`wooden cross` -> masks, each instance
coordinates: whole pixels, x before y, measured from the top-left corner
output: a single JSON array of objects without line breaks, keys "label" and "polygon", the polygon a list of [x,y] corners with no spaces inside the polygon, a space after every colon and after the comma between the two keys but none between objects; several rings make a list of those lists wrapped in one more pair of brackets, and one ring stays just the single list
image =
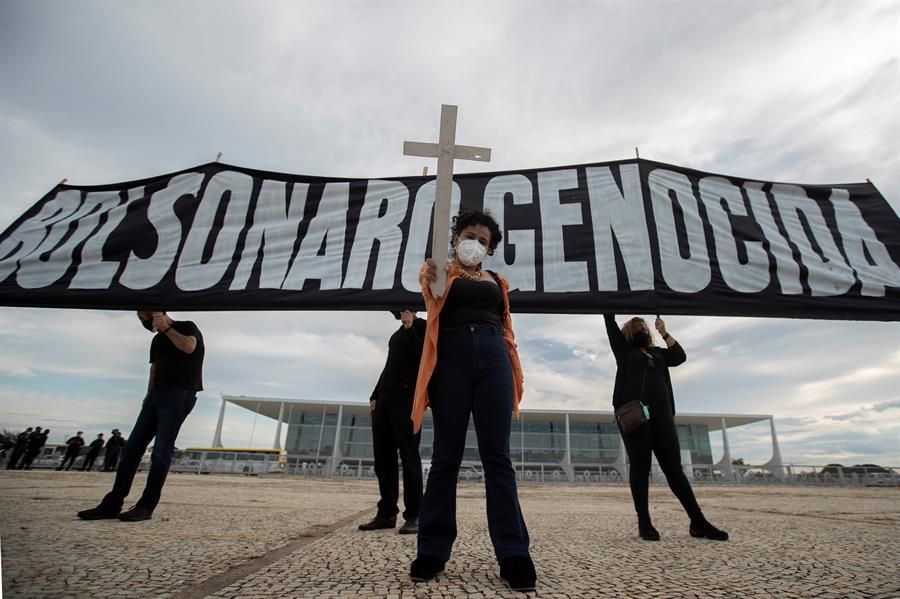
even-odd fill
[{"label": "wooden cross", "polygon": [[439,140],[438,144],[430,143],[404,141],[403,155],[438,158],[436,185],[436,194],[433,219],[432,256],[438,266],[438,278],[431,285],[432,294],[437,298],[443,295],[446,285],[446,273],[443,267],[448,259],[451,196],[454,159],[490,162],[491,148],[456,145],[455,140],[457,113],[457,105],[441,105],[441,114]]}]

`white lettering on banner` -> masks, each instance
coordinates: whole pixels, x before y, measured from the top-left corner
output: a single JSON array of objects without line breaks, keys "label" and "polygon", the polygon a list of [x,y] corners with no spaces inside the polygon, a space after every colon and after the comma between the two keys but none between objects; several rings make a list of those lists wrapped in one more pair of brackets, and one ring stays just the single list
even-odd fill
[{"label": "white lettering on banner", "polygon": [[[531,182],[526,176],[519,174],[495,176],[488,182],[484,193],[483,206],[495,219],[504,235],[504,239],[497,248],[493,256],[488,256],[484,263],[484,268],[501,272],[508,281],[511,290],[536,291],[535,250],[535,232],[531,230],[509,230],[505,228],[505,198],[507,194],[511,195],[513,204],[517,205],[533,203],[534,190]],[[511,263],[506,261],[504,246],[506,243],[514,248],[515,257]]]},{"label": "white lettering on banner", "polygon": [[[699,215],[698,201],[693,193],[690,180],[685,175],[663,169],[655,169],[648,175],[648,181],[659,243],[659,250],[662,275],[667,285],[674,291],[685,293],[695,293],[707,288],[711,279],[711,270],[703,223]],[[670,190],[674,192],[682,213],[687,237],[689,257],[685,258],[680,254],[673,202],[669,195]]]},{"label": "white lettering on banner", "polygon": [[799,266],[794,260],[792,251],[787,241],[778,229],[771,209],[769,205],[767,194],[762,190],[764,183],[748,181],[743,186],[749,200],[754,219],[759,224],[768,243],[769,252],[775,259],[777,277],[782,294],[801,294],[803,290],[800,281],[800,271]]},{"label": "white lettering on banner", "polygon": [[[771,192],[790,240],[796,245],[800,252],[802,261],[808,271],[808,283],[813,296],[831,296],[845,294],[855,282],[853,273],[840,254],[834,239],[816,202],[809,198],[803,188],[794,185],[772,184]],[[809,239],[800,221],[800,214],[804,216],[814,239]],[[822,252],[822,257],[814,249],[810,243],[814,240]]]},{"label": "white lettering on banner", "polygon": [[[99,230],[87,239],[81,251],[81,259],[78,269],[69,286],[72,289],[108,289],[114,277],[120,266],[120,261],[103,261],[103,248],[109,236],[123,220],[131,203],[142,197],[144,188],[140,187],[125,190],[126,198],[124,202],[120,203],[120,192],[101,192],[105,194],[115,194],[108,197],[112,208],[107,210],[107,220]],[[88,216],[85,220],[99,218],[99,212]]]},{"label": "white lettering on banner", "polygon": [[613,234],[623,259],[630,291],[653,289],[653,267],[638,165],[622,165],[619,169],[622,186],[620,191],[609,167],[586,168],[586,176],[590,202],[598,280],[598,290],[603,291],[615,291],[619,289],[613,242]]},{"label": "white lettering on banner", "polygon": [[543,292],[577,292],[589,290],[587,265],[584,261],[566,262],[565,257],[563,227],[567,225],[579,225],[583,224],[581,203],[560,204],[560,191],[578,188],[577,170],[573,169],[544,172],[537,172],[541,212],[543,272]]},{"label": "white lettering on banner", "polygon": [[155,253],[147,258],[142,258],[131,252],[124,270],[118,279],[122,285],[131,289],[148,289],[158,284],[172,266],[181,243],[182,231],[181,222],[173,210],[177,200],[185,195],[194,196],[198,193],[204,177],[203,173],[187,173],[172,178],[167,187],[153,194],[150,199],[147,211],[148,220],[156,231],[158,241]]},{"label": "white lettering on banner", "polygon": [[[435,201],[436,181],[432,180],[420,185],[413,203],[413,212],[409,226],[401,276],[402,285],[405,290],[421,294],[422,289],[419,280],[419,270],[425,258],[431,236],[430,231]],[[451,204],[450,215],[458,215],[461,198],[461,193],[458,185],[454,180],[451,191]]]},{"label": "white lettering on banner", "polygon": [[[877,239],[875,233],[863,218],[857,205],[849,200],[849,191],[834,188],[830,197],[830,201],[834,207],[837,226],[841,236],[844,251],[861,284],[861,295],[868,296],[881,297],[885,296],[885,287],[900,287],[900,268],[895,264],[883,243]],[[872,263],[866,256],[866,252],[871,257]]]},{"label": "white lettering on banner", "polygon": [[[120,201],[119,191],[88,193],[78,209],[65,218],[54,223],[51,233],[35,251],[21,261],[17,277],[18,284],[24,288],[40,288],[49,286],[59,280],[66,272],[72,264],[76,247],[92,233],[99,223],[100,215],[115,207]],[[41,257],[49,252],[46,261]]]},{"label": "white lettering on banner", "polygon": [[259,288],[280,289],[284,281],[308,197],[309,183],[294,183],[292,195],[288,195],[288,183],[270,180],[263,180],[258,196],[252,225],[247,234],[241,259],[229,288],[233,290],[245,290],[261,247],[263,252],[259,284]]},{"label": "white lettering on banner", "polygon": [[[764,290],[770,284],[769,267],[769,259],[761,241],[744,241],[747,258],[746,264],[742,264],[739,260],[736,241],[728,214],[748,216],[741,189],[723,177],[706,177],[700,180],[699,187],[700,198],[704,203],[713,234],[720,272],[726,285],[737,292],[754,293]],[[722,204],[723,200],[727,205],[727,210]]]},{"label": "white lettering on banner", "polygon": [[[221,280],[233,260],[238,238],[246,223],[253,186],[253,178],[248,175],[233,171],[222,171],[215,174],[209,181],[202,195],[178,261],[175,276],[176,286],[185,291],[197,291],[211,288]],[[229,194],[222,226],[217,230],[213,228],[216,215],[227,193]],[[203,253],[212,235],[214,239],[212,253],[208,261],[203,263]]]},{"label": "white lettering on banner", "polygon": [[[0,281],[4,280],[20,267],[20,262],[27,258],[44,246],[46,251],[53,248],[60,240],[68,228],[69,217],[77,210],[81,202],[81,192],[77,190],[65,190],[59,192],[44,204],[37,215],[22,222],[0,245]],[[21,273],[16,277],[20,287],[27,288],[21,281]],[[40,261],[41,251],[34,255],[33,261]],[[61,222],[66,223],[61,227],[54,226]],[[40,267],[37,262],[34,267]]]},{"label": "white lettering on banner", "polygon": [[[339,289],[341,285],[347,214],[349,206],[349,182],[330,182],[325,185],[316,216],[312,219],[284,283],[281,289],[301,290],[306,280],[315,279],[319,280],[321,290]],[[324,254],[318,254],[324,243]]]},{"label": "white lettering on banner", "polygon": [[[377,260],[372,289],[389,289],[393,288],[403,236],[400,226],[408,210],[409,198],[409,191],[406,185],[396,181],[370,180],[367,185],[367,190],[356,231],[346,274],[341,288],[362,289],[367,274],[369,261],[375,240],[379,241]],[[383,200],[388,202],[385,215],[378,217]]]}]

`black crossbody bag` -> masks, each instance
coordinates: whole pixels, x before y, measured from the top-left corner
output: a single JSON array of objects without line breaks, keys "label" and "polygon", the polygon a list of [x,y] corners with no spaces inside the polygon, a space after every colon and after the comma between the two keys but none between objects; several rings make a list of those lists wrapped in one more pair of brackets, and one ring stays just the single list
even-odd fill
[{"label": "black crossbody bag", "polygon": [[649,411],[646,406],[642,403],[648,365],[652,363],[652,356],[646,355],[648,362],[644,369],[639,399],[626,402],[618,408],[614,410],[614,414],[620,428],[623,433],[630,433],[644,426],[649,420]]}]

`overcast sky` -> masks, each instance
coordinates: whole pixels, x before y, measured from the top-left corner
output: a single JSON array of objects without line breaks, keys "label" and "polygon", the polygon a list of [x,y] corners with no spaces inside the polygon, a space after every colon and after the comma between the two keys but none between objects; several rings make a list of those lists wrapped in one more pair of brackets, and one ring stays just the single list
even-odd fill
[{"label": "overcast sky", "polygon": [[[74,184],[114,183],[162,174],[211,161],[220,150],[228,164],[306,175],[360,177],[415,175],[435,161],[401,156],[403,140],[436,141],[440,103],[459,105],[458,143],[492,147],[491,164],[459,163],[457,172],[533,168],[630,158],[638,145],[642,157],[707,171],[762,180],[828,184],[871,180],[900,213],[900,2],[383,3],[0,2],[0,231],[64,177]],[[672,373],[679,412],[774,414],[784,460],[800,464],[872,462],[900,466],[900,324],[889,323],[674,317],[667,324],[686,349],[690,360]],[[149,334],[126,312],[0,308],[0,428],[50,427],[52,443],[83,429],[90,436],[117,427],[129,432],[146,387]],[[378,376],[395,322],[388,313],[172,313],[196,322],[207,338],[206,389],[182,430],[178,446],[209,445],[222,393],[365,402]],[[614,365],[599,317],[514,315],[527,384],[523,408],[610,409]],[[228,446],[271,446],[275,422],[232,406],[222,438]],[[731,431],[732,455],[758,464],[772,456],[766,424]],[[722,452],[719,437],[713,434],[714,454]]]}]

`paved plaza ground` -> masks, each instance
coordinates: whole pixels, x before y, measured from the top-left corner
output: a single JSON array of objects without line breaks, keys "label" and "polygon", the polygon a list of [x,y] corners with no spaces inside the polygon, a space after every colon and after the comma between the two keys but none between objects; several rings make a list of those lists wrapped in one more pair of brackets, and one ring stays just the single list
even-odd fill
[{"label": "paved plaza ground", "polygon": [[[79,521],[75,511],[95,505],[112,483],[112,474],[51,471],[0,471],[0,536],[4,597],[176,597],[181,599],[211,597],[394,597],[515,597],[499,579],[487,531],[483,487],[477,482],[459,486],[459,536],[445,573],[432,582],[415,584],[408,579],[408,566],[415,553],[415,536],[401,536],[394,531],[358,532],[356,526],[373,515],[378,490],[374,481],[280,477],[171,475],[155,517],[148,522]],[[697,495],[709,519],[731,533],[733,539],[723,544],[689,537],[686,518],[666,487],[653,486],[650,494],[654,520],[663,538],[658,544],[638,540],[628,487],[617,485],[526,484],[520,493],[539,579],[536,597],[900,597],[900,488],[697,486]],[[135,486],[140,489],[145,479],[139,474]]]}]

